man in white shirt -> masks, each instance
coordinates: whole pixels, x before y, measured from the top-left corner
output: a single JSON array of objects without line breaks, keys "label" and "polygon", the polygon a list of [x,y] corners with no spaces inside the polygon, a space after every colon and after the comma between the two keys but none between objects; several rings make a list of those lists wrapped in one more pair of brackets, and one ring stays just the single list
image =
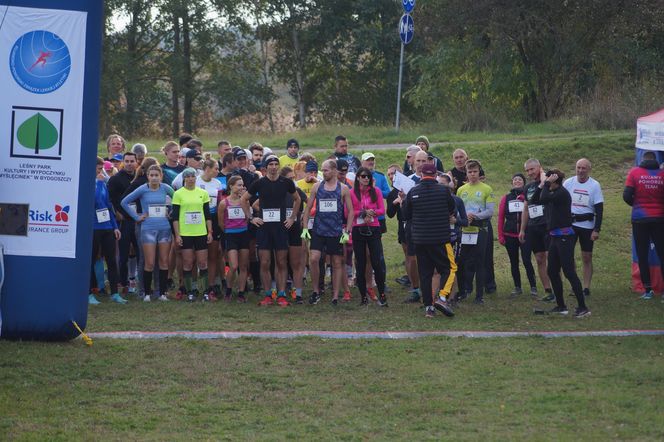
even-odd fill
[{"label": "man in white shirt", "polygon": [[594,179],[590,177],[591,164],[588,159],[582,158],[576,162],[576,176],[568,178],[563,184],[571,196],[571,208],[573,219],[573,228],[580,243],[583,266],[583,289],[585,298],[590,295],[590,286],[593,272],[592,255],[594,242],[599,238],[599,233],[601,228],[603,211],[603,196],[600,184]]}]

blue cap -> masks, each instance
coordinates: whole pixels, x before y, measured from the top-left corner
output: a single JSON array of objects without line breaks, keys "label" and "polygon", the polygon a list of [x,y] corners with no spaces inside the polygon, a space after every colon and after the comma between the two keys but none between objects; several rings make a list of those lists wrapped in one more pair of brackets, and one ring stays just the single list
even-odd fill
[{"label": "blue cap", "polygon": [[111,158],[112,161],[123,161],[123,154],[119,153],[115,153]]},{"label": "blue cap", "polygon": [[316,162],[314,161],[308,161],[305,166],[305,172],[318,172],[318,167]]}]

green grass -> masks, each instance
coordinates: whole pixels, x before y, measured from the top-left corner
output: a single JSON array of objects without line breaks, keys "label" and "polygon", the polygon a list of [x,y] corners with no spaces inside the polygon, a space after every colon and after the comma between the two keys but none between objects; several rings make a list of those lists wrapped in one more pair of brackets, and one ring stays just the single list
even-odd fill
[{"label": "green grass", "polygon": [[288,440],[299,439],[352,440],[662,440],[664,436],[664,376],[661,369],[663,337],[636,337],[619,339],[607,338],[476,340],[451,338],[396,341],[365,340],[343,341],[312,339],[281,341],[247,339],[228,341],[190,341],[177,339],[154,341],[98,341],[90,349],[79,343],[53,344],[4,342],[0,354],[0,432],[5,440]]}]

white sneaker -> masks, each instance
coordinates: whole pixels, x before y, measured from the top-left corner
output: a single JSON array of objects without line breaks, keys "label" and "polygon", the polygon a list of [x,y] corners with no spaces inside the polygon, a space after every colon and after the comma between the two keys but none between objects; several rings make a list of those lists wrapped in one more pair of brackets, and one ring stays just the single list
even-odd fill
[{"label": "white sneaker", "polygon": [[164,302],[169,301],[169,299],[164,295],[162,295],[158,297],[158,300]]},{"label": "white sneaker", "polygon": [[151,298],[149,294],[148,296],[147,294],[143,297],[143,301],[146,302],[151,302]]}]

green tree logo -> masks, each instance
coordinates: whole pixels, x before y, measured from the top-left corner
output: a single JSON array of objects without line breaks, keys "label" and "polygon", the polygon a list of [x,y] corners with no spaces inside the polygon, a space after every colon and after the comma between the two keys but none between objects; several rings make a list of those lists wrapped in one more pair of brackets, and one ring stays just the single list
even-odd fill
[{"label": "green tree logo", "polygon": [[39,151],[49,149],[56,145],[58,138],[58,130],[45,116],[38,112],[23,122],[19,127],[17,131],[17,139],[22,146],[28,149],[34,150],[34,154],[39,154]]}]

